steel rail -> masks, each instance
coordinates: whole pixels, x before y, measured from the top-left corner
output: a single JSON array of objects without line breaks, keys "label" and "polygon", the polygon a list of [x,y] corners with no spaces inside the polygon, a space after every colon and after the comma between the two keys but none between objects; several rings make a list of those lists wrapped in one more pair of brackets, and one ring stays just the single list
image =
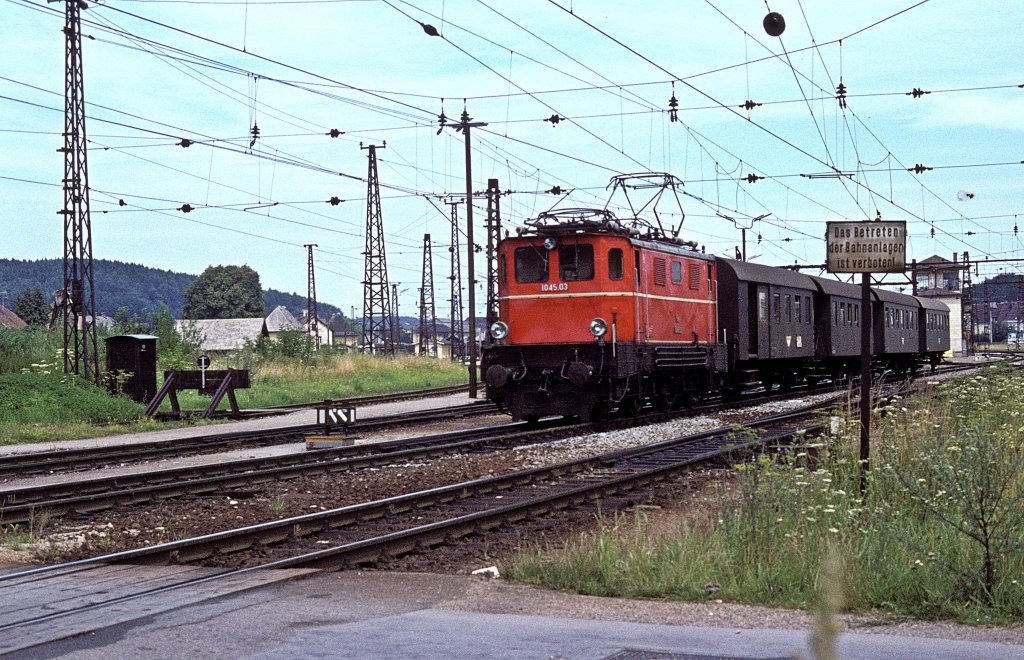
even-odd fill
[{"label": "steel rail", "polygon": [[[0,522],[10,524],[27,522],[44,511],[57,515],[69,513],[90,513],[116,506],[125,506],[190,494],[200,495],[316,474],[327,474],[388,464],[401,459],[409,460],[433,457],[489,444],[513,445],[534,441],[540,435],[555,433],[560,437],[595,429],[604,430],[675,418],[677,413],[566,426],[553,430],[556,420],[547,420],[536,430],[522,430],[523,423],[383,443],[313,451],[282,456],[246,459],[187,467],[180,467],[135,474],[79,480],[68,483],[0,490]],[[766,400],[777,400],[793,393],[748,399],[744,405],[755,405]],[[720,409],[729,404],[719,403],[697,408],[694,412]],[[510,433],[506,438],[494,437],[495,430]],[[820,401],[814,408],[826,407],[829,403]]]},{"label": "steel rail", "polygon": [[[97,467],[105,462],[122,464],[137,463],[189,455],[209,454],[241,448],[253,448],[279,445],[302,440],[306,435],[323,431],[323,424],[305,424],[264,430],[218,433],[182,438],[105,446],[0,455],[0,478],[21,477]],[[385,415],[356,421],[349,426],[349,433],[366,432],[383,428],[398,427],[464,417],[497,413],[495,406],[488,402],[474,402],[466,405]]]},{"label": "steel rail", "polygon": [[[349,526],[358,521],[383,519],[404,512],[420,513],[428,507],[440,503],[464,500],[475,495],[505,491],[521,486],[535,485],[546,479],[566,478],[586,472],[600,472],[616,468],[633,474],[662,473],[668,468],[661,466],[652,469],[642,464],[654,454],[683,451],[687,456],[672,459],[671,464],[683,467],[769,442],[772,438],[735,439],[735,427],[722,427],[717,429],[541,467],[454,484],[382,499],[211,534],[101,556],[49,567],[42,567],[9,575],[27,575],[100,563],[186,563],[198,561],[217,554],[221,555],[260,545],[265,546]],[[755,429],[793,422],[817,413],[817,406],[808,406],[800,410],[748,423],[747,428]],[[0,584],[10,576],[0,575]],[[630,479],[620,474],[616,479]]]}]

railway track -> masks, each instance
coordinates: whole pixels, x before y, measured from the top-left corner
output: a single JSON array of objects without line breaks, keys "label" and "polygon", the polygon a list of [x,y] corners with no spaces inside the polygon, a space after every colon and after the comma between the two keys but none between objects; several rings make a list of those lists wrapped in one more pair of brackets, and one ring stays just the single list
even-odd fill
[{"label": "railway track", "polygon": [[[411,461],[419,461],[462,452],[489,451],[597,431],[605,431],[670,420],[680,415],[661,413],[586,424],[565,424],[563,420],[552,419],[535,426],[519,423],[378,443],[257,458],[251,458],[163,469],[126,475],[104,475],[71,481],[0,490],[0,524],[26,523],[44,512],[49,515],[89,514],[115,507],[136,505],[171,498],[226,493],[295,478],[338,473]],[[790,392],[756,396],[744,401],[747,406],[812,393],[797,389]],[[718,402],[695,408],[692,412],[705,414],[726,409],[736,403]],[[831,402],[819,402],[817,408],[827,408]]]},{"label": "railway track", "polygon": [[[74,562],[0,575],[0,598],[9,597],[25,604],[0,617],[0,652],[28,647],[40,629],[61,624],[64,619],[75,621],[100,609],[139,607],[133,603],[179,590],[214,589],[219,584],[229,591],[305,574],[295,569],[333,569],[364,564],[447,543],[505,524],[588,503],[668,479],[699,464],[784,441],[801,432],[813,432],[817,425],[803,423],[813,411],[804,410],[751,423],[752,434],[739,437],[731,427],[544,467],[462,483],[288,519]],[[25,601],[25,594],[43,594],[49,583],[66,595],[74,580],[99,582],[92,591],[54,600]],[[147,580],[124,580],[131,575],[113,564],[171,564],[174,568]],[[241,568],[207,567],[202,570],[183,564],[218,563],[255,549],[257,558]],[[123,575],[114,588],[109,584],[111,572]],[[272,547],[278,556],[267,558],[267,549]]]},{"label": "railway track", "polygon": [[[307,424],[290,427],[281,427],[263,430],[208,434],[194,437],[97,447],[11,454],[0,456],[0,479],[6,479],[87,469],[97,469],[111,464],[124,465],[187,456],[204,455],[247,448],[256,448],[302,442],[306,435],[323,430],[322,425]],[[490,402],[480,401],[461,406],[395,414],[356,421],[350,425],[349,429],[352,434],[496,413],[496,409]]]}]

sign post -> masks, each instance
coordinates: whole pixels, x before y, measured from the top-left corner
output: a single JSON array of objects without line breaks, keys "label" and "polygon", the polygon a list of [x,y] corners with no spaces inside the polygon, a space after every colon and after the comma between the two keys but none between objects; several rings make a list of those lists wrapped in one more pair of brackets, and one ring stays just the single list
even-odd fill
[{"label": "sign post", "polygon": [[906,272],[906,221],[876,221],[856,222],[827,222],[826,236],[827,252],[827,271],[834,273],[861,273],[861,303],[860,410],[860,442],[859,453],[860,475],[860,492],[862,496],[866,493],[868,472],[870,468],[871,358],[872,317],[870,283],[872,273]]},{"label": "sign post", "polygon": [[201,371],[201,387],[204,391],[206,388],[206,371],[212,362],[207,354],[202,354],[197,359],[197,366],[199,366]]}]

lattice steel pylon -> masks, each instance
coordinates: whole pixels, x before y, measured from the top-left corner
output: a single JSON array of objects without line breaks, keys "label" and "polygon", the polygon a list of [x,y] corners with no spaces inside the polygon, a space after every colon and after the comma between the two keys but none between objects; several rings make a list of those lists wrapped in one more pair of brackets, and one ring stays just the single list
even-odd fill
[{"label": "lattice steel pylon", "polygon": [[314,351],[319,349],[320,339],[318,321],[318,314],[315,281],[313,248],[319,246],[316,244],[304,244],[308,252],[308,283],[307,306],[307,330],[312,338]]},{"label": "lattice steel pylon", "polygon": [[359,148],[368,150],[367,205],[366,234],[364,257],[365,268],[364,272],[363,335],[363,351],[373,353],[394,354],[394,340],[388,284],[385,248],[380,200],[376,149],[385,148],[386,144],[382,146],[372,145],[364,147],[361,143]]},{"label": "lattice steel pylon", "polygon": [[497,256],[496,252],[498,243],[500,239],[501,226],[498,179],[488,179],[488,185],[486,193],[487,203],[487,217],[486,221],[487,237],[487,281],[486,324],[489,328],[499,318]]},{"label": "lattice steel pylon", "polygon": [[448,202],[451,207],[451,240],[449,248],[451,265],[449,278],[450,282],[450,328],[451,360],[461,362],[466,358],[466,345],[462,297],[460,244],[457,206],[459,201]]},{"label": "lattice steel pylon", "polygon": [[64,219],[63,285],[64,291],[62,306],[64,317],[64,372],[80,375],[87,380],[99,384],[98,348],[95,321],[95,305],[87,159],[86,119],[80,25],[80,10],[86,6],[81,0],[66,0],[64,33],[66,37],[65,101],[64,153],[64,175],[63,179],[64,207],[58,212]]},{"label": "lattice steel pylon", "polygon": [[432,258],[430,234],[424,234],[422,278],[420,292],[419,337],[419,354],[422,356],[437,357],[438,351],[432,264]]}]

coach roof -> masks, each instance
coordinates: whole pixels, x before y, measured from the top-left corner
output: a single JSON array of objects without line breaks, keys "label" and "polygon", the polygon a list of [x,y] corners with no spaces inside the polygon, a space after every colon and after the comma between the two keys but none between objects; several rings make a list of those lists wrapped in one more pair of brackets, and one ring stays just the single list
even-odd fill
[{"label": "coach roof", "polygon": [[738,281],[743,281],[810,290],[815,288],[813,280],[807,275],[788,269],[722,258],[717,258],[718,266],[732,271]]},{"label": "coach roof", "polygon": [[848,298],[860,299],[862,294],[860,285],[839,281],[834,279],[816,276],[812,276],[811,278],[822,293],[832,296],[840,296]]}]

